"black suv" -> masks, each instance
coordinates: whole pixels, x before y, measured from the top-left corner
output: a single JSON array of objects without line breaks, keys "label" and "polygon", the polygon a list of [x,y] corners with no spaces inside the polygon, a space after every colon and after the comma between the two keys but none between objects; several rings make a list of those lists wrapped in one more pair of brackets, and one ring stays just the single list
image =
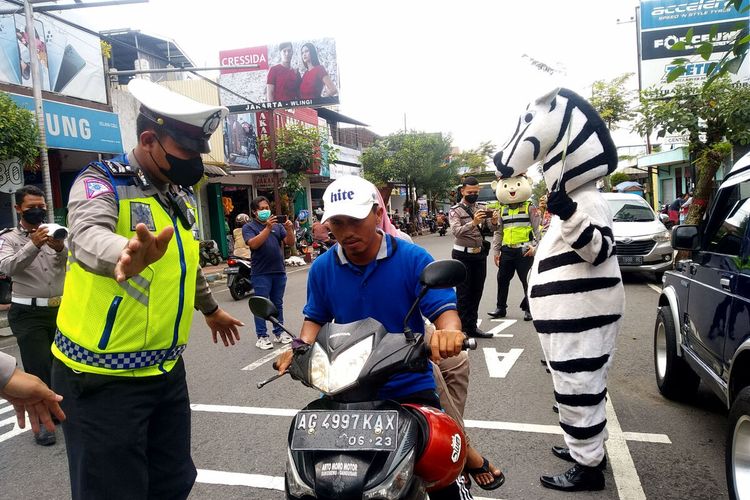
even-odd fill
[{"label": "black suv", "polygon": [[666,272],[659,300],[654,336],[654,356],[657,385],[663,396],[677,400],[685,399],[695,392],[701,380],[716,393],[730,411],[725,453],[727,481],[730,498],[750,500],[750,232],[747,227],[750,216],[750,152],[737,162],[725,179],[700,225],[681,225],[673,228],[672,245],[675,250],[688,250],[691,259],[677,262],[674,270]]}]

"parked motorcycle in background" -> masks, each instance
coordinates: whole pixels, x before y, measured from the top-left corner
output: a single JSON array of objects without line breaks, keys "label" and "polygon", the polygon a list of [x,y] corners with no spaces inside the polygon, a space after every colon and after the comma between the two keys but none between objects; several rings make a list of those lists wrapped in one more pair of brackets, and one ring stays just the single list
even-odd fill
[{"label": "parked motorcycle in background", "polygon": [[251,267],[250,260],[235,256],[230,256],[227,260],[227,267],[223,270],[227,278],[227,286],[231,295],[234,300],[239,300],[249,295],[255,294],[251,279]]},{"label": "parked motorcycle in background", "polygon": [[212,265],[217,265],[223,260],[217,244],[214,240],[201,240],[199,246],[199,261],[200,267],[205,267],[209,263]]},{"label": "parked motorcycle in background", "polygon": [[[410,314],[417,308],[419,297],[405,319],[403,333],[387,333],[382,324],[370,318],[347,324],[328,323],[322,327],[313,346],[295,347],[292,363],[287,372],[295,379],[323,394],[297,413],[289,429],[285,481],[287,499],[424,499],[427,492],[444,488],[452,483],[462,471],[466,456],[466,440],[461,428],[446,414],[432,407],[378,400],[379,388],[396,373],[426,370],[430,351],[422,334],[415,334],[407,327]],[[423,287],[421,297],[428,288],[451,288],[465,279],[466,269],[459,261],[435,261],[425,268],[420,278]],[[279,326],[276,307],[266,297],[250,297],[248,303],[253,314]],[[464,348],[476,349],[476,339],[466,339]],[[278,374],[258,384],[258,389],[282,376]]]}]

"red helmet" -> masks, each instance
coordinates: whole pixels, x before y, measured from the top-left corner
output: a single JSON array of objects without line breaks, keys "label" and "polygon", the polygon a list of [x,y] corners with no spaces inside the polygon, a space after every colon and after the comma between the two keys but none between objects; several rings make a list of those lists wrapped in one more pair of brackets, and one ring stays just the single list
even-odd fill
[{"label": "red helmet", "polygon": [[466,439],[463,431],[453,419],[445,413],[433,407],[411,404],[403,404],[425,420],[424,428],[426,432],[423,452],[417,459],[414,472],[425,481],[427,492],[439,490],[448,486],[462,473],[466,458]]}]

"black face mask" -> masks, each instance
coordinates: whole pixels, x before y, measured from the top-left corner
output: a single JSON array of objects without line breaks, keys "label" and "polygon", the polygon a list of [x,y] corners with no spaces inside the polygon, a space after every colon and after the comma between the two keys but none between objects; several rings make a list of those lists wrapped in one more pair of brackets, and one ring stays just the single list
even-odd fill
[{"label": "black face mask", "polygon": [[45,221],[47,213],[45,209],[36,207],[25,210],[22,213],[22,218],[29,224],[34,226],[40,224]]},{"label": "black face mask", "polygon": [[466,201],[470,204],[471,204],[475,203],[478,199],[478,194],[470,194],[472,195],[467,195],[464,197]]},{"label": "black face mask", "polygon": [[172,184],[182,186],[192,186],[198,183],[203,176],[204,170],[201,155],[191,159],[180,159],[168,153],[157,139],[157,141],[165,153],[167,161],[170,166],[170,170],[166,170],[159,166],[151,154],[149,153],[152,159],[162,173]]}]

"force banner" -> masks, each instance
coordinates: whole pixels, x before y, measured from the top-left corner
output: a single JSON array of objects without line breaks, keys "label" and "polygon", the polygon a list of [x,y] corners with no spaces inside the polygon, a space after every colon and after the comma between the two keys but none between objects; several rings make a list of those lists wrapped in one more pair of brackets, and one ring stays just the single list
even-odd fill
[{"label": "force banner", "polygon": [[[250,69],[225,69],[220,72],[219,83],[233,92],[220,89],[221,104],[226,106],[241,105],[248,105],[248,110],[253,111],[297,107],[311,107],[339,104],[339,73],[337,64],[335,40],[330,38],[307,41],[284,42],[272,45],[220,51],[220,66],[257,65]],[[231,92],[249,99],[253,104]]]}]

